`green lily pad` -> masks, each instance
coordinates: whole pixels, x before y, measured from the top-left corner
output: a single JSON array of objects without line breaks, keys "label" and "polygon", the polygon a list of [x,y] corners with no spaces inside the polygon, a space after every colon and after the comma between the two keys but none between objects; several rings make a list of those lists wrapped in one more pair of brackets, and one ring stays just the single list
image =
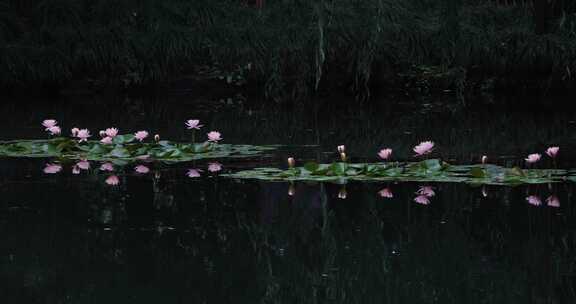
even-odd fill
[{"label": "green lily pad", "polygon": [[576,177],[567,176],[568,171],[564,170],[506,168],[493,165],[452,165],[437,159],[431,159],[419,162],[397,163],[347,163],[339,162],[331,164],[324,164],[308,163],[301,167],[284,170],[272,168],[257,168],[223,175],[231,178],[246,179],[255,179],[271,181],[326,181],[339,182],[343,180],[356,181],[391,181],[414,182],[443,182],[500,185],[511,185],[553,183],[568,180],[576,181]]},{"label": "green lily pad", "polygon": [[229,144],[193,143],[182,143],[163,141],[156,143],[142,143],[134,140],[134,135],[119,135],[115,137],[112,144],[104,144],[98,141],[89,141],[81,143],[74,139],[61,137],[47,140],[20,140],[0,142],[0,157],[53,157],[69,159],[83,159],[99,161],[120,160],[132,161],[144,157],[167,162],[179,162],[209,158],[248,157],[276,149],[278,146],[233,145]]}]

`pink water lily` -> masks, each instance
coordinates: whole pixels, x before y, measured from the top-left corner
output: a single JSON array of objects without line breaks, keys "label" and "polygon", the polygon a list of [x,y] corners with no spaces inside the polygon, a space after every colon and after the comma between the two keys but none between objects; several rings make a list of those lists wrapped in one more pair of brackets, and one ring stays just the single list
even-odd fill
[{"label": "pink water lily", "polygon": [[88,170],[90,167],[90,163],[86,160],[82,160],[78,162],[77,161],[76,165],[79,169],[86,170]]},{"label": "pink water lily", "polygon": [[58,164],[50,163],[48,163],[43,170],[44,173],[49,174],[54,174],[59,172],[62,170],[62,166]]},{"label": "pink water lily", "polygon": [[216,162],[212,162],[208,164],[208,171],[211,172],[217,172],[222,170],[222,165],[220,163]]},{"label": "pink water lily", "polygon": [[79,142],[86,142],[89,137],[91,137],[90,131],[87,129],[80,129],[77,133],[76,137],[79,138]]},{"label": "pink water lily", "polygon": [[385,198],[393,198],[393,194],[391,190],[388,188],[384,188],[378,192],[379,196]]},{"label": "pink water lily", "polygon": [[546,153],[549,157],[554,158],[556,157],[559,151],[559,147],[555,146],[553,147],[549,147],[546,151]]},{"label": "pink water lily", "polygon": [[105,183],[109,185],[114,186],[118,185],[120,182],[119,177],[115,175],[110,175],[105,181]]},{"label": "pink water lily", "polygon": [[150,172],[150,170],[147,166],[141,165],[139,165],[135,167],[135,172],[139,173],[140,174],[146,174]]},{"label": "pink water lily", "polygon": [[421,195],[423,195],[427,197],[431,197],[435,195],[435,192],[431,186],[421,186],[416,192],[416,194]]},{"label": "pink water lily", "polygon": [[107,128],[105,131],[105,135],[109,137],[113,138],[117,136],[119,131],[118,130],[117,128]]},{"label": "pink water lily", "polygon": [[429,205],[430,203],[429,197],[425,195],[420,195],[414,198],[414,202],[418,203],[419,204],[425,205]]},{"label": "pink water lily", "polygon": [[57,126],[57,121],[53,119],[47,119],[42,122],[42,127],[43,125],[46,129],[46,130],[52,127]]},{"label": "pink water lily", "polygon": [[188,170],[186,175],[191,178],[201,177],[199,176],[201,176],[200,172],[202,171],[198,169],[190,169]]},{"label": "pink water lily", "polygon": [[58,126],[53,126],[51,127],[50,127],[46,129],[50,134],[51,135],[60,135],[61,133],[61,128]]},{"label": "pink water lily", "polygon": [[547,206],[551,207],[555,207],[556,208],[560,207],[560,202],[557,196],[553,195],[551,195],[546,199],[547,205]]},{"label": "pink water lily", "polygon": [[525,160],[529,163],[534,163],[538,162],[541,158],[541,154],[537,153],[532,153],[534,154],[529,154]]},{"label": "pink water lily", "polygon": [[191,119],[192,120],[187,120],[185,124],[188,129],[195,129],[199,130],[204,125],[201,125],[199,120]]},{"label": "pink water lily", "polygon": [[77,137],[78,133],[79,133],[80,129],[76,127],[75,127],[71,129],[71,133],[72,137]]},{"label": "pink water lily", "polygon": [[207,134],[209,143],[210,142],[214,142],[215,143],[221,140],[222,140],[221,133],[216,131],[212,131]]},{"label": "pink water lily", "polygon": [[386,160],[392,155],[392,149],[388,148],[386,148],[379,151],[378,155],[381,159]]},{"label": "pink water lily", "polygon": [[431,153],[434,147],[434,142],[430,141],[425,141],[423,142],[422,142],[413,148],[413,151],[417,154],[415,155],[419,156]]},{"label": "pink water lily", "polygon": [[100,167],[100,170],[103,171],[107,171],[109,172],[114,171],[114,167],[112,163],[108,162],[105,162],[107,163],[103,163]]},{"label": "pink water lily", "polygon": [[536,206],[540,206],[542,203],[541,199],[537,196],[533,195],[526,197],[526,201],[530,204]]},{"label": "pink water lily", "polygon": [[110,137],[107,136],[103,138],[99,141],[103,144],[108,145],[113,143],[113,139],[114,138]]},{"label": "pink water lily", "polygon": [[293,157],[289,157],[287,161],[288,163],[288,167],[290,168],[294,168],[295,164],[295,159]]},{"label": "pink water lily", "polygon": [[135,138],[136,139],[141,142],[146,138],[148,137],[149,133],[146,131],[139,131],[134,134]]}]

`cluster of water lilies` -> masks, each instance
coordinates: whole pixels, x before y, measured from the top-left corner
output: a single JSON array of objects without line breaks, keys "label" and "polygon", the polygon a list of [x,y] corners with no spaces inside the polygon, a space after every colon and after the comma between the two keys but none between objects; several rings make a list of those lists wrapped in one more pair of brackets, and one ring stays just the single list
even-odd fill
[{"label": "cluster of water lilies", "polygon": [[[414,157],[418,157],[423,156],[429,154],[434,151],[435,143],[432,141],[424,141],[413,147],[413,150],[415,153]],[[377,153],[378,157],[382,160],[388,160],[392,157],[393,149],[389,148],[383,148]],[[533,153],[528,155],[525,159],[526,163],[532,164],[537,162],[541,160],[543,154],[537,153]],[[557,157],[560,148],[557,146],[551,146],[546,149],[545,154],[549,156],[551,159],[555,159]],[[346,149],[345,145],[337,145],[337,150],[340,155],[341,161],[346,162],[348,158],[346,153]],[[295,165],[295,159],[292,157],[288,157],[288,164],[289,168],[293,168]],[[488,159],[487,155],[483,155],[480,160],[482,164],[487,164]]]},{"label": "cluster of water lilies", "polygon": [[[113,126],[99,131],[100,138],[100,143],[105,144],[113,144],[113,139],[119,135],[119,130]],[[55,119],[44,119],[42,125],[51,136],[57,136],[62,134],[62,130]],[[71,135],[73,138],[77,138],[79,143],[83,142],[87,142],[92,135],[88,129],[81,129],[74,126],[71,130]],[[217,131],[211,131],[207,133],[207,141],[210,142],[216,143],[222,140],[221,133]],[[185,122],[186,127],[191,130],[199,130],[204,125],[201,125],[199,120],[191,119]],[[145,130],[140,130],[133,134],[134,138],[140,142],[144,141],[149,136],[149,132]],[[154,141],[158,142],[161,136],[157,133],[154,137]]]},{"label": "cluster of water lilies", "polygon": [[[424,141],[413,147],[413,151],[416,153],[415,156],[422,156],[430,153],[434,150],[435,143],[431,141]],[[559,151],[559,146],[551,146],[546,149],[545,154],[554,160],[557,156]],[[383,160],[387,160],[391,157],[392,153],[392,148],[385,148],[380,150],[377,155]],[[525,159],[526,162],[532,164],[537,162],[541,160],[542,154],[538,153],[533,153],[528,155]],[[346,158],[344,145],[338,146],[338,150],[341,155],[342,159]],[[485,154],[481,158],[481,163],[487,163],[488,158]]]},{"label": "cluster of water lilies", "polygon": [[[127,136],[119,134],[118,128],[111,127],[99,131],[100,138],[98,144],[107,145],[114,145],[121,146],[134,140],[143,143],[149,136],[149,132],[145,130],[140,130]],[[106,161],[100,163],[98,171],[112,173],[105,181],[106,184],[114,186],[119,184],[120,180],[118,176],[113,174],[116,170],[114,162]],[[90,130],[75,127],[71,129],[71,136],[79,144],[84,143],[88,143],[92,135]],[[41,122],[44,129],[51,136],[61,136],[62,130],[55,119],[46,119]],[[75,175],[79,174],[83,171],[89,171],[91,168],[91,162],[86,159],[81,159],[72,165],[71,173]],[[56,174],[63,171],[63,164],[52,162],[45,165],[43,172],[47,174]],[[200,130],[203,126],[198,119],[190,119],[185,122],[186,128],[192,131],[193,139],[195,131]],[[206,142],[213,145],[222,140],[222,136],[220,132],[216,131],[211,131],[206,134],[207,138]],[[140,175],[144,175],[152,172],[147,165],[139,164],[133,167],[134,172]],[[211,173],[215,173],[222,170],[222,165],[217,162],[208,162],[207,171]],[[200,177],[203,170],[199,169],[188,169],[185,175],[191,178]],[[160,142],[160,134],[154,135],[154,142],[158,143],[165,147],[175,148],[177,144],[171,144],[167,142]],[[150,155],[145,154],[139,155],[134,160],[143,161],[150,161]],[[195,147],[191,146],[193,153],[198,151]],[[201,149],[206,150],[209,146],[203,145]],[[182,149],[191,147],[181,145]]]}]

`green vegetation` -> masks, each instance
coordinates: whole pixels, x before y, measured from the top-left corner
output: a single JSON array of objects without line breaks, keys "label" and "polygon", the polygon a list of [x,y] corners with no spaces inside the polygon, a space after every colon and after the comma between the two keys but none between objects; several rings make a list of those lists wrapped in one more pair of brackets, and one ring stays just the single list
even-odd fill
[{"label": "green vegetation", "polygon": [[405,163],[365,163],[367,164],[338,162],[330,164],[319,164],[311,162],[301,167],[290,168],[286,170],[271,168],[257,168],[224,175],[229,177],[245,179],[255,179],[273,181],[330,181],[334,182],[359,181],[398,181],[463,183],[493,185],[506,185],[537,184],[558,182],[566,180],[576,180],[575,176],[568,176],[568,170],[544,169],[534,169],[506,168],[495,165],[452,165],[437,159],[430,159],[419,162]]},{"label": "green vegetation", "polygon": [[24,140],[0,142],[0,157],[57,157],[66,159],[107,160],[123,160],[132,161],[140,159],[147,159],[168,162],[181,162],[201,159],[249,157],[267,151],[274,150],[275,146],[259,146],[204,143],[179,143],[167,141],[160,141],[156,143],[145,143],[135,142],[133,135],[119,135],[114,138],[113,144],[103,144],[98,141],[89,141],[81,144],[76,140],[68,138],[56,138],[48,140]]},{"label": "green vegetation", "polygon": [[[7,87],[22,87],[51,84],[66,86],[73,82],[97,87],[102,86],[128,87],[203,77],[224,78],[229,82],[242,82],[246,80],[262,88],[268,97],[289,96],[296,98],[306,96],[320,89],[337,86],[351,89],[358,96],[369,97],[374,85],[405,87],[406,83],[427,88],[452,88],[460,92],[470,87],[487,88],[531,84],[541,88],[551,86],[572,87],[576,58],[576,16],[572,13],[575,5],[568,2],[555,13],[535,20],[531,8],[525,5],[507,6],[479,0],[364,0],[302,1],[296,0],[268,1],[262,10],[237,0],[112,1],[108,0],[84,1],[59,0],[25,1],[8,0],[0,3],[0,85]],[[540,19],[546,21],[546,27],[536,27]]]}]

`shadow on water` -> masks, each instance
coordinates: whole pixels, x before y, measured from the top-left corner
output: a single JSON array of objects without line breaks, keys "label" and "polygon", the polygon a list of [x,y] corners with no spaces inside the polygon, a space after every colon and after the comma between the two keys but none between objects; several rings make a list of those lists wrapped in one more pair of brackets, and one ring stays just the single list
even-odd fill
[{"label": "shadow on water", "polygon": [[573,114],[563,113],[550,120],[534,114],[489,114],[417,113],[399,118],[394,112],[349,112],[339,117],[303,111],[279,114],[238,107],[216,112],[167,103],[141,109],[142,116],[125,114],[105,107],[98,116],[84,107],[73,109],[55,104],[24,113],[25,104],[14,108],[1,123],[5,138],[29,138],[43,136],[38,122],[49,115],[66,124],[98,128],[114,124],[122,129],[153,128],[167,137],[184,140],[187,136],[181,122],[196,115],[211,129],[221,130],[226,142],[254,144],[286,143],[294,146],[279,152],[278,156],[245,160],[200,161],[175,165],[146,164],[137,173],[135,165],[102,169],[102,164],[93,162],[74,173],[72,163],[45,172],[48,159],[0,159],[0,298],[8,303],[259,303],[573,303],[576,298],[576,270],[574,266],[576,250],[576,212],[572,200],[576,190],[573,183],[514,187],[474,187],[462,184],[372,183],[329,184],[307,183],[274,183],[236,180],[220,177],[221,173],[261,164],[280,167],[288,154],[309,158],[334,159],[334,145],[345,142],[356,158],[375,158],[372,152],[384,145],[396,148],[398,155],[409,155],[410,146],[424,137],[438,140],[441,154],[465,163],[485,153],[504,164],[520,164],[524,155],[553,143],[562,146],[562,163],[571,164]]}]

